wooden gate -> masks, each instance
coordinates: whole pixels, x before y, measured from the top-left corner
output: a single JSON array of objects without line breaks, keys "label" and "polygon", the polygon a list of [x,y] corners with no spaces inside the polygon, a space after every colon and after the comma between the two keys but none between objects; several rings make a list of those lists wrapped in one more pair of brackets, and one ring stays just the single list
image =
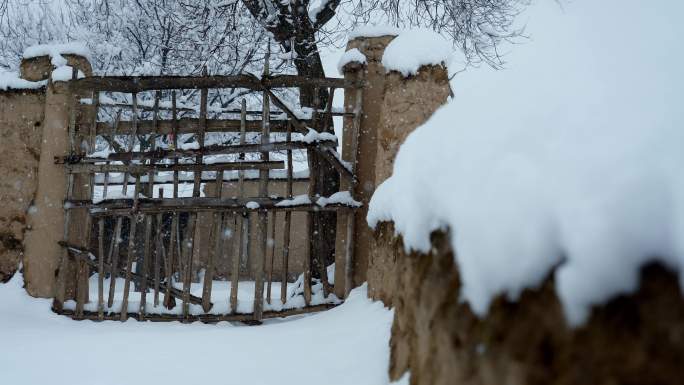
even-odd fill
[{"label": "wooden gate", "polygon": [[[321,256],[309,254],[314,236],[311,227],[315,212],[332,211],[348,215],[360,205],[347,190],[325,197],[315,195],[315,171],[323,161],[332,165],[346,186],[354,186],[354,162],[343,162],[336,150],[336,136],[326,133],[335,116],[342,116],[358,137],[360,98],[354,111],[336,111],[331,105],[336,88],[356,92],[362,84],[334,78],[306,79],[289,75],[257,77],[253,75],[185,77],[92,77],[75,80],[75,75],[69,83],[73,102],[69,127],[70,155],[55,160],[64,165],[68,180],[65,207],[65,230],[54,311],[78,319],[111,320],[180,320],[185,322],[252,321],[327,308],[342,302],[334,294]],[[330,96],[324,109],[310,110],[290,107],[281,96],[284,90],[303,87],[328,90]],[[228,108],[214,102],[229,93],[234,96],[239,90],[262,108],[249,108],[244,98],[239,109]],[[336,251],[351,260],[351,247]],[[347,239],[353,239],[353,226],[346,226],[347,235]],[[296,248],[293,242],[303,237],[304,245]]]}]

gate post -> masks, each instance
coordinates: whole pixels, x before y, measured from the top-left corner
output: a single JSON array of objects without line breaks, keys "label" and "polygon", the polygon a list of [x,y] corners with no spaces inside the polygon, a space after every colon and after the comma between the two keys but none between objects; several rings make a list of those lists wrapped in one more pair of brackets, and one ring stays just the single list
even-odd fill
[{"label": "gate post", "polygon": [[[359,63],[348,63],[343,69],[345,80],[364,80],[364,86],[361,93],[362,101],[362,113],[359,126],[357,151],[355,155],[351,147],[353,118],[345,117],[342,142],[342,159],[348,162],[356,162],[357,185],[353,187],[354,197],[364,205],[354,212],[354,236],[352,248],[352,282],[346,282],[345,277],[346,265],[344,252],[346,245],[348,215],[338,215],[337,224],[335,270],[335,294],[341,298],[352,288],[366,281],[366,272],[373,245],[373,231],[366,225],[367,205],[376,187],[375,172],[375,161],[377,149],[377,128],[380,122],[381,110],[385,84],[385,70],[381,63],[384,50],[395,37],[390,35],[375,37],[359,37],[348,41],[347,50],[358,49],[366,58],[365,66]],[[353,111],[356,105],[357,93],[345,90],[344,106],[346,111]],[[341,181],[340,191],[353,189],[345,181]]]},{"label": "gate post", "polygon": [[[24,242],[24,254],[23,258],[25,286],[29,294],[35,297],[52,298],[56,295],[57,277],[60,259],[64,251],[59,242],[63,240],[65,232],[65,219],[64,201],[66,197],[67,178],[64,166],[55,164],[55,157],[69,155],[69,125],[71,114],[73,96],[68,87],[68,82],[49,82],[46,91],[43,129],[38,170],[38,178],[36,194],[27,220],[28,226]],[[74,56],[73,60],[69,57],[69,65],[75,66],[87,75],[91,74],[90,65],[84,57],[69,55]],[[38,72],[49,75],[52,71],[50,60],[43,60],[49,67]],[[88,191],[89,187],[76,182],[74,191]],[[74,294],[72,286],[67,293],[67,298],[72,298]],[[35,60],[40,58],[28,59]]]}]

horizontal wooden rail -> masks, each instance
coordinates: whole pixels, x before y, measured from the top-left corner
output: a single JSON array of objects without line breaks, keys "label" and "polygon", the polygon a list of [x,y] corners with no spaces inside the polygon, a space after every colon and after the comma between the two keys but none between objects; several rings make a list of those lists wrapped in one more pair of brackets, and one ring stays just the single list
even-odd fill
[{"label": "horizontal wooden rail", "polygon": [[309,143],[301,141],[293,141],[291,142],[272,142],[264,144],[229,145],[214,145],[205,147],[201,149],[175,150],[160,150],[145,152],[129,152],[113,153],[105,158],[85,157],[76,155],[66,156],[59,156],[54,158],[56,164],[95,163],[114,161],[119,161],[126,162],[136,160],[158,160],[168,158],[180,158],[202,156],[248,153],[281,151],[325,147],[336,147],[337,141],[321,141]]},{"label": "horizontal wooden rail", "polygon": [[[98,103],[98,107],[103,108],[109,108],[132,109],[134,105],[127,103]],[[234,114],[238,115],[243,112],[239,109],[228,108],[222,109],[217,109],[215,108],[208,111],[209,114]],[[325,110],[318,110],[319,113],[329,113],[333,116],[354,116],[354,112],[335,111],[329,112]],[[179,112],[198,112],[199,108],[193,108],[185,106],[180,106],[175,109]],[[153,106],[137,104],[136,108],[140,111],[155,111],[155,107]],[[263,110],[248,110],[244,112],[247,116],[259,115],[263,115]],[[159,105],[156,109],[158,111],[171,111],[172,107]],[[282,111],[274,110],[269,111],[269,115],[276,116],[283,113]],[[85,102],[81,102],[81,106],[92,106],[92,104]]]},{"label": "horizontal wooden rail", "polygon": [[123,199],[108,200],[93,204],[91,200],[65,200],[64,208],[68,210],[77,209],[90,209],[93,216],[125,215],[130,215],[133,210],[143,213],[176,212],[227,211],[237,211],[242,212],[266,210],[271,211],[336,211],[352,209],[357,207],[337,203],[329,204],[322,206],[315,203],[300,204],[287,206],[277,205],[285,199],[277,199],[260,197],[250,198],[225,198],[203,197],[188,197],[184,198],[169,198],[161,199],[155,198]]},{"label": "horizontal wooden rail", "polygon": [[[181,118],[176,121],[170,120],[156,120],[156,129],[154,120],[140,120],[136,121],[135,125],[130,121],[119,121],[115,133],[112,126],[108,123],[98,122],[96,126],[96,134],[105,136],[120,135],[164,134],[165,135],[174,133],[174,127],[177,126],[177,133],[183,134],[188,133],[197,133],[200,129],[200,124],[199,119],[193,118]],[[205,132],[240,132],[240,120],[214,119],[206,119],[206,125]],[[286,132],[287,126],[287,120],[283,119],[271,119],[270,124],[272,128],[272,132]],[[262,120],[247,120],[245,127],[246,132],[260,132],[262,125]],[[90,132],[91,123],[83,123],[79,125],[80,130],[84,132]]]},{"label": "horizontal wooden rail", "polygon": [[182,89],[238,88],[261,90],[265,88],[313,87],[328,88],[355,88],[363,86],[359,82],[347,80],[342,78],[310,78],[294,75],[279,75],[261,78],[248,74],[235,75],[191,76],[124,76],[88,77],[68,82],[72,92],[95,91],[104,91],[134,93],[153,90]]},{"label": "horizontal wooden rail", "polygon": [[139,174],[151,172],[178,171],[193,172],[239,170],[259,170],[284,169],[285,165],[284,161],[258,161],[252,162],[243,161],[238,162],[207,164],[121,164],[112,165],[83,163],[77,164],[68,164],[65,166],[68,172],[73,173],[85,173],[126,172],[132,174]]},{"label": "horizontal wooden rail", "polygon": [[[244,322],[250,324],[259,324],[254,322],[254,315],[250,313],[248,314],[204,314],[194,315],[190,314],[186,316],[179,314],[141,314],[137,312],[135,313],[128,313],[128,319],[134,319],[138,321],[163,322],[175,321],[212,323],[225,322]],[[296,308],[277,311],[264,311],[262,315],[262,319],[278,318],[310,313],[323,311],[333,308],[338,305],[332,304],[324,304],[320,305],[314,305],[301,308]],[[66,309],[58,310],[53,308],[52,310],[57,314],[71,317],[77,319],[83,319],[96,321],[100,320],[97,312],[85,311],[77,317],[74,311]],[[106,313],[102,319],[108,321],[121,321],[120,313]]]},{"label": "horizontal wooden rail", "polygon": [[[194,184],[194,177],[192,174],[186,175],[181,174],[179,177],[178,185],[181,186]],[[109,190],[120,189],[123,185],[123,181],[118,180],[114,182],[110,178],[108,185]],[[173,184],[173,179],[165,180],[158,176],[155,179],[155,185]],[[271,177],[269,179],[269,183],[287,183],[287,177]],[[216,181],[215,177],[202,176],[201,183],[215,183]],[[293,179],[294,182],[304,182],[309,180],[309,176],[295,176]],[[245,176],[243,180],[246,181],[259,181],[259,175],[254,175],[252,176]],[[227,183],[233,182],[238,183],[240,178],[232,178],[224,176],[224,182]],[[104,183],[101,177],[96,177],[94,185],[103,187]],[[134,183],[136,178],[133,176],[129,176],[128,181],[130,185]],[[145,179],[141,178],[141,183],[146,185],[147,181]]]}]

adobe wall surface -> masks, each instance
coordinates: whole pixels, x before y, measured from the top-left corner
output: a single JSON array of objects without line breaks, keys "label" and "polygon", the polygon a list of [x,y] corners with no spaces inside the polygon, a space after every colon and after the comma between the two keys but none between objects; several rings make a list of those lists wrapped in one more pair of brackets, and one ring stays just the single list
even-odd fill
[{"label": "adobe wall surface", "polygon": [[518,301],[513,303],[500,296],[494,301],[487,316],[481,319],[474,316],[468,305],[459,301],[460,279],[447,235],[440,233],[433,234],[433,250],[428,256],[405,252],[401,239],[396,237],[391,223],[381,223],[376,234],[376,263],[369,268],[382,271],[372,275],[383,279],[368,280],[371,295],[396,309],[391,338],[390,377],[396,381],[408,369],[411,373],[411,384],[466,384],[481,385],[518,384],[522,385],[577,384],[681,384],[681,364],[684,357],[684,303],[677,276],[658,265],[647,266],[642,271],[640,288],[636,293],[618,297],[595,309],[585,326],[575,329],[567,328],[551,275],[537,290],[526,290]]},{"label": "adobe wall surface", "polygon": [[384,96],[382,100],[381,114],[377,134],[377,149],[375,167],[375,180],[376,186],[391,176],[395,157],[401,145],[409,134],[428,120],[439,107],[445,104],[450,93],[450,88],[447,70],[442,66],[423,66],[416,75],[406,78],[398,72],[393,71],[386,75]]},{"label": "adobe wall surface", "polygon": [[0,162],[0,199],[2,203],[0,205],[0,282],[8,280],[18,268],[23,252],[23,243],[27,220],[26,216],[37,189],[37,175],[41,144],[44,107],[45,98],[42,90],[35,91],[14,91],[0,92]]}]

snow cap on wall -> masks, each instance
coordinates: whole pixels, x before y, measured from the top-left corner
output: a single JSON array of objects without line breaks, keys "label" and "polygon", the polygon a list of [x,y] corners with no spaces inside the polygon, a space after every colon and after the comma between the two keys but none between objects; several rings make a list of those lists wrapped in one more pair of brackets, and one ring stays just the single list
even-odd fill
[{"label": "snow cap on wall", "polygon": [[[31,46],[25,49],[23,55],[23,59],[28,59],[43,56],[50,56],[53,60],[53,65],[58,66],[66,65],[66,59],[62,63],[63,58],[60,55],[69,54],[82,56],[91,61],[90,52],[85,43],[81,42],[70,42],[68,43],[42,44]],[[56,59],[57,63],[54,62]]]},{"label": "snow cap on wall", "polygon": [[374,26],[369,25],[358,27],[348,34],[348,39],[351,40],[357,38],[371,37],[392,36],[396,36],[400,34],[402,30],[396,27],[385,25],[376,25]]},{"label": "snow cap on wall", "polygon": [[34,89],[38,89],[45,86],[47,83],[47,81],[42,81],[34,82],[30,81],[20,78],[17,73],[0,71],[0,90],[4,91],[11,90]]},{"label": "snow cap on wall", "polygon": [[367,64],[367,58],[360,50],[356,48],[352,48],[344,53],[341,57],[338,63],[338,69],[339,73],[343,73],[344,68],[347,64],[354,63]]},{"label": "snow cap on wall", "polygon": [[443,37],[439,34],[429,29],[414,29],[403,31],[394,39],[390,42],[383,54],[382,63],[387,72],[394,71],[398,71],[405,77],[417,74],[420,67],[428,65],[442,65],[446,67],[449,65],[453,52],[451,44]]}]

